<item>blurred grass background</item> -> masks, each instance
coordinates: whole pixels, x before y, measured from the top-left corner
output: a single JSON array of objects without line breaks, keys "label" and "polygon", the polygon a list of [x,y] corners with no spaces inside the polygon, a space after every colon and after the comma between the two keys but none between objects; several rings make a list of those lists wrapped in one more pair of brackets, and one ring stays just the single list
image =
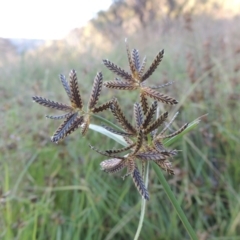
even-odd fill
[{"label": "blurred grass background", "polygon": [[[104,158],[89,149],[88,144],[108,149],[119,145],[90,130],[86,138],[81,137],[80,132],[76,132],[57,145],[50,142],[50,137],[58,125],[56,121],[46,120],[44,116],[51,111],[31,102],[31,97],[36,94],[51,99],[66,102],[67,98],[58,78],[59,73],[67,74],[73,68],[77,70],[81,94],[88,96],[96,71],[102,71],[106,81],[115,77],[101,63],[102,58],[107,58],[127,70],[127,61],[124,40],[127,36],[130,47],[139,49],[141,56],[147,56],[149,65],[159,50],[164,49],[165,53],[163,60],[158,69],[150,79],[149,85],[160,84],[175,80],[173,85],[160,91],[180,100],[178,105],[167,109],[172,116],[177,110],[181,111],[177,120],[178,127],[208,113],[202,120],[198,128],[181,139],[172,147],[183,151],[173,160],[176,176],[166,176],[186,215],[201,240],[210,239],[227,240],[240,239],[240,176],[239,151],[240,109],[238,103],[240,99],[240,16],[227,12],[210,4],[215,1],[205,1],[206,3],[180,9],[180,3],[171,12],[169,6],[163,16],[156,11],[154,18],[146,14],[142,22],[138,11],[134,12],[130,1],[116,1],[109,11],[101,13],[83,29],[75,30],[64,40],[48,42],[37,49],[17,54],[9,47],[2,51],[0,65],[0,188],[0,239],[132,239],[137,229],[140,210],[140,197],[130,179],[121,180],[120,175],[115,176],[109,175],[100,170],[99,164]],[[149,189],[150,195],[143,227],[140,239],[189,239],[185,230],[151,169]],[[99,101],[103,102],[117,95],[121,104],[126,110],[126,114],[132,119],[132,106],[136,99],[136,95],[122,92],[118,94],[105,88]],[[156,1],[146,1],[154,8]]]}]

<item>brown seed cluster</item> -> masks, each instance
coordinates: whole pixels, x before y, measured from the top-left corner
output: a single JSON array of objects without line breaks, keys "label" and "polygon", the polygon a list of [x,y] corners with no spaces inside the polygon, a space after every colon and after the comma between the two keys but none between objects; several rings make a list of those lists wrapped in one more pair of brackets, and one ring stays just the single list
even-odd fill
[{"label": "brown seed cluster", "polygon": [[[64,115],[52,116],[45,116],[51,119],[64,119],[63,123],[60,125],[51,138],[52,142],[57,142],[73,132],[80,127],[82,135],[86,135],[90,123],[92,114],[96,114],[105,110],[110,110],[122,130],[108,126],[102,126],[107,130],[115,134],[122,135],[128,145],[120,149],[111,149],[103,151],[91,146],[92,149],[104,156],[109,158],[101,162],[100,166],[105,172],[114,173],[126,169],[126,173],[123,178],[130,175],[135,185],[142,197],[148,200],[149,196],[148,190],[144,184],[144,166],[147,161],[151,161],[170,174],[175,174],[171,166],[170,158],[177,154],[177,150],[170,150],[165,148],[163,143],[164,139],[171,138],[177,135],[186,129],[188,124],[183,125],[179,130],[170,134],[165,134],[173,120],[166,124],[169,112],[165,112],[157,117],[157,108],[159,103],[164,103],[172,105],[177,104],[177,100],[171,97],[157,91],[157,89],[170,85],[169,83],[160,86],[146,87],[146,81],[154,72],[162,60],[164,52],[163,50],[158,53],[149,68],[145,72],[146,62],[146,56],[141,62],[138,50],[134,49],[130,52],[127,42],[126,44],[127,56],[130,69],[130,73],[124,70],[108,60],[103,60],[104,65],[111,71],[123,79],[116,78],[112,81],[107,81],[103,83],[103,77],[101,73],[97,73],[93,85],[86,111],[83,110],[83,102],[80,93],[77,78],[76,70],[71,70],[69,76],[69,81],[62,75],[60,75],[61,82],[70,100],[70,105],[56,102],[34,95],[33,100],[41,105],[58,110],[63,111]],[[97,105],[103,85],[108,88],[119,90],[139,91],[140,101],[133,104],[134,120],[134,124],[130,123],[124,113],[124,109],[121,108],[117,99],[115,98],[97,107]],[[139,171],[137,160],[142,163],[142,172]]]}]

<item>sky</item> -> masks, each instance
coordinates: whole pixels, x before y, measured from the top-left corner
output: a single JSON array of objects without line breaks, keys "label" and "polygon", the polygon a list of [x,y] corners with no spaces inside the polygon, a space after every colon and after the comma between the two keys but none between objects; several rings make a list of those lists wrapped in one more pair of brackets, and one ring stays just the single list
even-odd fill
[{"label": "sky", "polygon": [[85,25],[87,21],[94,17],[99,10],[107,10],[111,4],[112,0],[58,0],[0,0],[0,37],[5,38],[14,38],[37,39],[60,39],[67,35],[72,29],[83,26]]}]

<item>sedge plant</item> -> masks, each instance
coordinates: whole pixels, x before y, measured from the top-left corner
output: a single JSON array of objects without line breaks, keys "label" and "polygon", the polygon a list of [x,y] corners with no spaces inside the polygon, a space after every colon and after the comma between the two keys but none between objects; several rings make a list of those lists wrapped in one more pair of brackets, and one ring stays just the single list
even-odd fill
[{"label": "sedge plant", "polygon": [[[130,50],[126,40],[127,56],[130,72],[125,70],[108,60],[103,60],[103,64],[112,72],[118,76],[113,80],[104,82],[102,73],[99,71],[94,79],[90,96],[86,105],[79,90],[77,75],[76,70],[71,70],[68,79],[61,73],[60,80],[71,103],[67,104],[61,103],[38,96],[33,97],[34,101],[43,106],[63,112],[63,114],[57,115],[48,115],[45,117],[55,120],[62,120],[62,122],[52,136],[51,141],[57,143],[80,128],[83,136],[87,134],[89,128],[99,132],[123,145],[123,147],[118,149],[100,149],[96,146],[89,145],[91,149],[107,158],[100,163],[101,169],[107,173],[115,173],[124,170],[123,179],[130,176],[142,198],[142,202],[141,213],[138,228],[136,232],[135,239],[139,238],[144,218],[146,203],[150,198],[148,189],[149,167],[149,163],[152,163],[157,176],[171,202],[176,210],[186,229],[192,239],[197,239],[196,235],[171,190],[161,170],[165,171],[172,176],[174,173],[171,163],[171,159],[179,152],[175,149],[169,149],[169,145],[179,136],[184,134],[196,125],[197,121],[185,124],[175,132],[168,132],[177,114],[176,113],[172,119],[168,120],[168,111],[158,115],[158,109],[161,104],[175,105],[179,102],[174,98],[158,91],[163,88],[172,84],[171,82],[157,86],[148,86],[147,82],[158,66],[163,59],[164,51],[159,51],[150,66],[146,70],[146,56],[141,62],[139,53],[137,49]],[[130,122],[121,106],[117,97],[111,99],[103,104],[97,105],[101,94],[102,87],[113,89],[119,91],[137,91],[139,98],[133,105],[133,115],[134,123]],[[112,122],[106,118],[110,111],[116,121]],[[101,120],[103,124],[101,126],[94,124],[95,119]],[[102,112],[107,112],[104,117],[98,114]]]}]

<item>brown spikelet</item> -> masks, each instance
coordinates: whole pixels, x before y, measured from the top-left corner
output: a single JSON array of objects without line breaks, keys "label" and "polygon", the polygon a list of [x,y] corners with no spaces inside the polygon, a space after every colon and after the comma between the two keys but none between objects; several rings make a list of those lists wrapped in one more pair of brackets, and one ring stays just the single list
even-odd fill
[{"label": "brown spikelet", "polygon": [[152,89],[147,87],[143,87],[142,90],[146,95],[158,101],[160,101],[164,103],[174,105],[172,104],[176,104],[179,102],[173,98],[166,95],[160,93]]},{"label": "brown spikelet", "polygon": [[59,75],[62,84],[68,96],[70,101],[72,102],[72,97],[71,92],[68,81],[67,80],[65,76],[61,74],[60,73],[60,77]]},{"label": "brown spikelet", "polygon": [[126,160],[127,172],[123,177],[123,179],[128,176],[132,174],[133,173],[135,168],[136,168],[136,164],[134,160],[134,158],[130,157],[129,156]]},{"label": "brown spikelet", "polygon": [[144,57],[141,65],[139,70],[139,74],[142,78],[145,68],[146,64],[146,57]]},{"label": "brown spikelet", "polygon": [[128,82],[124,81],[123,81],[117,80],[119,81],[110,81],[104,82],[104,86],[108,88],[122,90],[134,90],[138,89],[138,86]]},{"label": "brown spikelet", "polygon": [[149,200],[149,194],[144,184],[143,180],[137,167],[136,167],[133,172],[132,174],[132,178],[134,183],[140,194],[144,199]]},{"label": "brown spikelet", "polygon": [[125,136],[123,136],[123,137],[127,144],[128,142],[129,145],[133,143],[133,142],[129,137]]},{"label": "brown spikelet", "polygon": [[143,160],[162,160],[166,158],[165,156],[159,153],[155,152],[151,152],[153,151],[149,152],[138,152],[135,156],[140,159]]},{"label": "brown spikelet", "polygon": [[132,55],[131,55],[133,63],[134,63],[134,71],[132,73],[133,78],[139,82],[141,82],[140,79],[141,77],[139,73],[140,65],[140,59],[139,55],[138,50],[134,49],[132,51]]},{"label": "brown spikelet", "polygon": [[137,49],[133,49],[132,52],[132,59],[135,66],[136,71],[138,72],[139,71],[141,66],[140,65],[140,58],[139,53]]},{"label": "brown spikelet", "polygon": [[162,142],[161,143],[161,139],[156,139],[158,138],[154,139],[153,144],[154,148],[160,153],[163,151],[165,151],[165,149]]},{"label": "brown spikelet", "polygon": [[154,101],[151,106],[148,110],[145,117],[143,124],[142,123],[143,129],[147,128],[147,127],[152,120],[153,117],[156,112],[157,106],[157,101]]},{"label": "brown spikelet", "polygon": [[99,97],[101,92],[103,79],[102,74],[100,71],[96,76],[93,83],[92,90],[90,97],[89,103],[88,106],[89,109],[93,109],[97,103],[99,99]]},{"label": "brown spikelet", "polygon": [[137,144],[135,143],[132,144],[124,148],[119,149],[115,149],[107,150],[105,151],[109,154],[115,154],[119,153],[124,152],[132,148]]},{"label": "brown spikelet", "polygon": [[127,41],[125,41],[127,54],[128,58],[129,66],[132,73],[134,73],[136,70],[133,62],[132,59],[129,48]]},{"label": "brown spikelet", "polygon": [[74,120],[74,121],[69,129],[66,133],[66,136],[70,134],[80,127],[83,123],[84,119],[84,117],[82,116],[78,117]]},{"label": "brown spikelet", "polygon": [[157,55],[149,68],[142,77],[142,82],[149,78],[153,73],[154,72],[161,61],[163,57],[164,51],[163,49],[162,51],[160,51]]},{"label": "brown spikelet", "polygon": [[165,159],[166,160],[162,160],[154,161],[157,165],[171,175],[174,175],[174,171],[171,167],[171,162],[169,160]]},{"label": "brown spikelet", "polygon": [[82,129],[81,132],[83,136],[85,136],[89,128],[90,120],[89,116],[86,116],[82,125]]},{"label": "brown spikelet", "polygon": [[134,134],[136,133],[136,129],[129,123],[122,111],[119,105],[117,100],[115,99],[113,102],[113,103],[110,108],[111,110],[111,111],[116,119],[121,125],[124,129],[126,131],[129,133]]},{"label": "brown spikelet", "polygon": [[109,101],[97,107],[94,107],[92,110],[93,113],[98,113],[103,111],[109,109],[112,103],[112,100]]},{"label": "brown spikelet", "polygon": [[124,157],[120,157],[116,155],[110,154],[105,151],[104,152],[98,149],[91,145],[90,144],[90,148],[100,154],[104,156],[115,158],[122,159],[126,159]]},{"label": "brown spikelet", "polygon": [[153,122],[144,129],[144,133],[147,134],[158,128],[159,126],[163,124],[163,122],[167,119],[168,115],[168,112],[166,112],[161,115]]},{"label": "brown spikelet", "polygon": [[128,73],[113,63],[108,60],[103,60],[104,65],[111,71],[113,72],[119,76],[125,79],[125,80],[132,81],[133,81],[132,76]]},{"label": "brown spikelet", "polygon": [[166,155],[164,156],[171,157],[177,155],[177,153],[178,151],[174,149],[175,150],[167,150],[161,151],[161,154]]},{"label": "brown spikelet", "polygon": [[72,125],[77,117],[77,113],[74,113],[74,114],[70,116],[60,125],[51,138],[51,139],[53,142],[57,142],[61,139],[62,139],[66,136],[68,131],[72,126]]},{"label": "brown spikelet", "polygon": [[60,103],[52,101],[48,99],[37,96],[35,96],[31,98],[33,99],[33,100],[39,104],[43,106],[59,110],[67,112],[72,111],[73,111],[73,108],[70,106]]},{"label": "brown spikelet", "polygon": [[77,75],[75,70],[74,69],[70,71],[69,76],[69,84],[72,98],[71,101],[73,107],[77,108],[82,109],[82,105],[83,106],[79,90],[77,79]]},{"label": "brown spikelet", "polygon": [[121,171],[125,166],[126,168],[125,160],[117,158],[112,158],[114,159],[109,159],[101,162],[100,165],[102,170],[109,173],[113,173]]},{"label": "brown spikelet", "polygon": [[143,117],[144,119],[141,106],[139,103],[135,103],[134,106],[134,115],[136,124],[136,128],[139,129],[140,129],[143,123]]},{"label": "brown spikelet", "polygon": [[74,114],[74,112],[70,112],[62,115],[52,116],[54,115],[46,115],[46,118],[55,119],[53,120],[58,120],[62,119],[67,118],[72,115]]},{"label": "brown spikelet", "polygon": [[140,100],[141,104],[144,114],[146,114],[148,110],[148,104],[147,100],[146,95],[142,90],[140,93]]},{"label": "brown spikelet", "polygon": [[187,122],[186,124],[185,124],[178,130],[171,134],[163,136],[160,138],[164,139],[173,137],[179,134],[185,130],[187,128],[188,124]]},{"label": "brown spikelet", "polygon": [[143,143],[143,132],[140,130],[138,134],[137,139],[136,145],[133,152],[132,151],[131,155],[135,155],[141,148]]}]

